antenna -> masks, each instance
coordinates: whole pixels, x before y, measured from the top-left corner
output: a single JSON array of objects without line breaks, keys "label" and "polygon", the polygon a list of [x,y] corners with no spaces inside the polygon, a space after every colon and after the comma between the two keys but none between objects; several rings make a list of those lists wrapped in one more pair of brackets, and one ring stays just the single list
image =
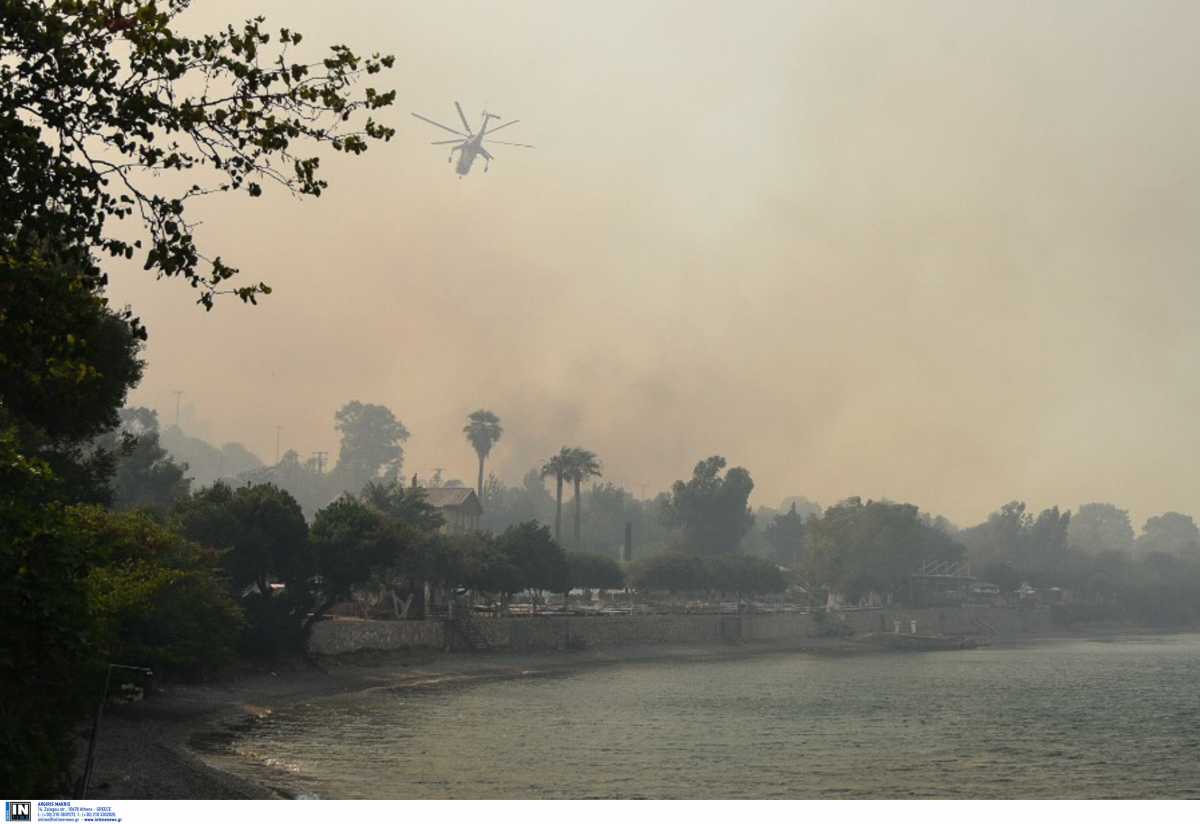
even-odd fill
[{"label": "antenna", "polygon": [[184,392],[181,390],[175,390],[171,393],[176,396],[176,405],[175,426],[179,428],[180,406],[180,400]]},{"label": "antenna", "polygon": [[276,433],[276,445],[275,464],[278,465],[280,458],[280,433],[282,429],[282,425],[275,425]]}]

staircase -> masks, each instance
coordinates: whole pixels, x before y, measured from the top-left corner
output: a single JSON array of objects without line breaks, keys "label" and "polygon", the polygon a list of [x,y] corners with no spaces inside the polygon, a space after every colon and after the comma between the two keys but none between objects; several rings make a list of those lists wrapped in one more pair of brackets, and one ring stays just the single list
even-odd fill
[{"label": "staircase", "polygon": [[459,642],[469,650],[473,652],[489,651],[491,647],[484,632],[477,622],[468,615],[456,615],[455,617],[446,621],[451,650],[459,645],[454,642]]}]

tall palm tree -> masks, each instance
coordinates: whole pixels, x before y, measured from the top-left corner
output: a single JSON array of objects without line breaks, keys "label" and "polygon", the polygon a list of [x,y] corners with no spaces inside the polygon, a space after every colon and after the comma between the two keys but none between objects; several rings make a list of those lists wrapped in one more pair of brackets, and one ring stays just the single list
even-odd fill
[{"label": "tall palm tree", "polygon": [[484,463],[495,443],[500,440],[503,430],[498,416],[489,410],[479,409],[469,414],[463,432],[467,439],[471,443],[479,458],[477,493],[481,506],[483,501]]},{"label": "tall palm tree", "polygon": [[601,464],[594,452],[579,447],[568,450],[568,465],[565,477],[574,484],[574,503],[575,511],[574,534],[574,546],[577,551],[581,550],[581,485],[583,481],[593,477],[601,476]]},{"label": "tall palm tree", "polygon": [[542,478],[553,476],[556,482],[555,540],[561,544],[561,515],[563,483],[572,467],[572,450],[564,446],[559,453],[552,456],[543,463],[540,472]]}]

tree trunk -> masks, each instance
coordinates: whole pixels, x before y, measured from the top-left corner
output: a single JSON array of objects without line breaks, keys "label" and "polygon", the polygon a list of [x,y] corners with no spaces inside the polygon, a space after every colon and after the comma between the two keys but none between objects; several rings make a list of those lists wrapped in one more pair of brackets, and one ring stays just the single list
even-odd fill
[{"label": "tree trunk", "polygon": [[477,493],[480,505],[483,506],[483,493],[484,471],[484,456],[480,452],[479,457],[478,482],[477,487]]},{"label": "tree trunk", "polygon": [[555,528],[555,541],[561,544],[561,517],[562,501],[563,479],[560,473],[556,478],[556,505]]},{"label": "tree trunk", "polygon": [[574,482],[574,493],[575,497],[574,506],[575,510],[574,527],[574,547],[576,551],[581,551],[581,480],[577,477]]}]

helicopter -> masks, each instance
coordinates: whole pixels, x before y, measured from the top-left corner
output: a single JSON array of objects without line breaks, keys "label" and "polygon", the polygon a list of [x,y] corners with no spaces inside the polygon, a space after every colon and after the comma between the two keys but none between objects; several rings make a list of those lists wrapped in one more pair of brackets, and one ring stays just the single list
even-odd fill
[{"label": "helicopter", "polygon": [[443,145],[454,144],[450,151],[448,162],[452,162],[456,151],[461,153],[455,170],[460,178],[468,174],[477,155],[482,155],[485,160],[484,172],[487,172],[493,157],[482,145],[486,135],[491,143],[503,145],[530,148],[535,148],[528,144],[491,140],[490,134],[520,121],[513,120],[489,129],[488,124],[491,119],[502,120],[501,116],[486,111],[482,111],[483,123],[478,132],[474,131],[468,122],[460,103],[453,101],[465,129],[465,133],[445,125],[415,112],[410,113],[415,117],[439,128],[458,135],[457,139],[433,141],[431,145]]}]

